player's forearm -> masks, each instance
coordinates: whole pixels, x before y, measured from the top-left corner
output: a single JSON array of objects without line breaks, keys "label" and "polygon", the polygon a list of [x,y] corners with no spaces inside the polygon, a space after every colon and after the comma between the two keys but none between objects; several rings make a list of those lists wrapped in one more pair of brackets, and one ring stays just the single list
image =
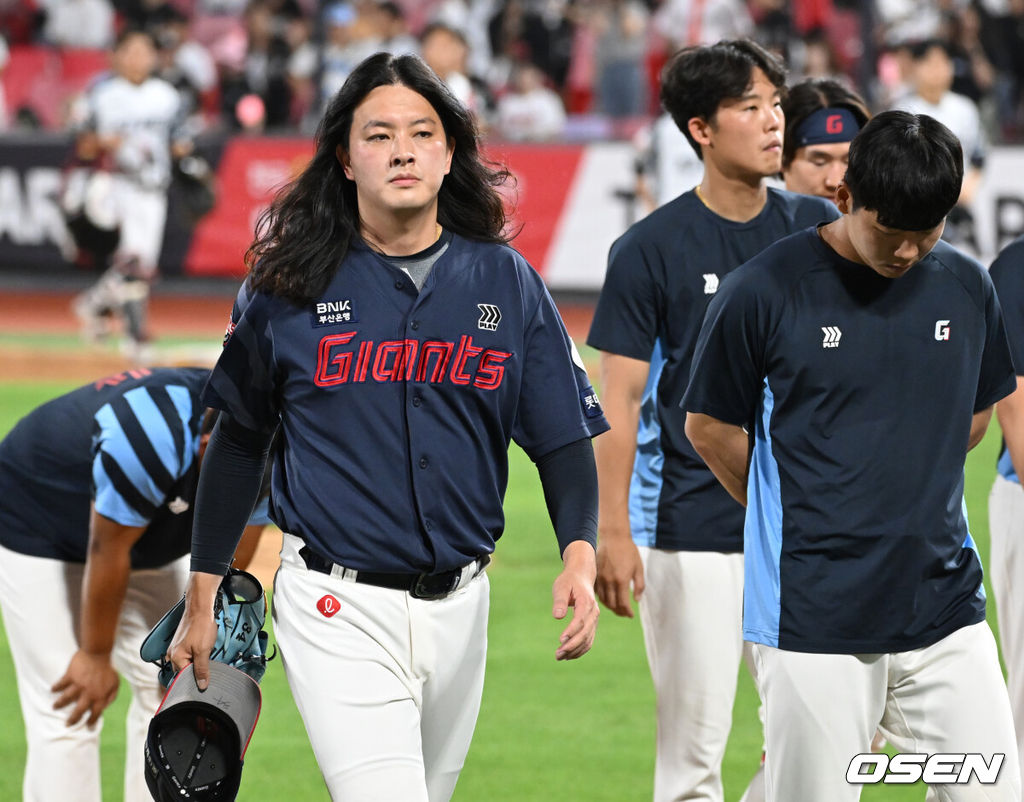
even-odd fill
[{"label": "player's forearm", "polygon": [[127,590],[131,569],[130,548],[144,530],[140,528],[122,527],[93,512],[88,552],[85,567],[81,594],[80,631],[80,648],[91,655],[108,656],[113,649],[121,610]]},{"label": "player's forearm", "polygon": [[649,363],[605,352],[601,361],[602,399],[606,418],[611,428],[594,441],[594,448],[599,488],[599,526],[601,538],[605,540],[631,540],[628,512],[629,506],[629,493],[636,453],[636,444],[643,394],[649,371]]},{"label": "player's forearm", "polygon": [[562,554],[564,569],[576,573],[584,577],[591,587],[596,577],[597,570],[596,565],[596,554],[593,544],[580,540],[569,543]]},{"label": "player's forearm", "polygon": [[992,416],[993,406],[974,414],[971,427],[968,446],[968,450],[970,450],[980,443],[987,431]]},{"label": "player's forearm", "polygon": [[595,440],[594,449],[599,489],[599,500],[598,517],[600,534],[603,539],[630,539],[628,508],[629,490],[636,451],[636,423],[632,427],[612,425],[611,429]]},{"label": "player's forearm", "polygon": [[1017,389],[1010,395],[998,402],[996,406],[996,413],[1009,453],[1014,470],[1019,478],[1024,479],[1024,378],[1017,376]]},{"label": "player's forearm", "polygon": [[211,436],[204,458],[197,493],[193,530],[191,567],[193,571],[221,575],[225,574],[257,500],[272,436],[246,430],[222,414]]},{"label": "player's forearm", "polygon": [[537,466],[550,518],[563,555],[572,543],[583,542],[589,543],[592,551],[597,539],[597,521],[598,487],[592,444],[588,437],[563,446],[537,460]]},{"label": "player's forearm", "polygon": [[212,617],[217,593],[224,575],[196,571],[192,571],[189,576],[185,596],[186,602],[184,615],[192,617]]},{"label": "player's forearm", "polygon": [[688,412],[686,416],[685,432],[694,448],[726,490],[743,506],[747,504],[746,492],[749,463],[749,437],[742,427],[726,423],[704,414]]}]

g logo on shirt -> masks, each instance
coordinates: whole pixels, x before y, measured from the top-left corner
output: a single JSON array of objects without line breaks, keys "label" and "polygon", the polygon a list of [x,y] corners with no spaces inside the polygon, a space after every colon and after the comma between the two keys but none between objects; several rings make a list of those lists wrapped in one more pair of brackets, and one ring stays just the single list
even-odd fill
[{"label": "g logo on shirt", "polygon": [[935,326],[934,336],[936,341],[948,341],[950,338],[950,320],[937,320]]}]

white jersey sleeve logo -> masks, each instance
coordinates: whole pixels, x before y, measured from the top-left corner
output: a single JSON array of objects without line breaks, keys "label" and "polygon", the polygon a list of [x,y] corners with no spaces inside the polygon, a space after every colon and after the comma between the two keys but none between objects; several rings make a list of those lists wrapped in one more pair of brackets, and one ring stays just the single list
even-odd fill
[{"label": "white jersey sleeve logo", "polygon": [[950,320],[939,320],[936,321],[934,335],[936,341],[948,341],[950,338]]},{"label": "white jersey sleeve logo", "polygon": [[171,513],[176,515],[180,515],[189,509],[190,504],[179,496],[167,503],[168,508]]},{"label": "white jersey sleeve logo", "polygon": [[840,329],[834,326],[821,327],[824,334],[823,344],[822,344],[823,348],[834,348],[838,347],[842,335]]},{"label": "white jersey sleeve logo", "polygon": [[705,282],[704,290],[704,294],[708,295],[716,293],[719,287],[719,279],[718,274],[710,273],[708,274],[703,274],[703,278]]},{"label": "white jersey sleeve logo", "polygon": [[483,330],[496,331],[501,318],[501,314],[500,310],[496,305],[490,304],[477,304],[478,308],[482,312],[478,322],[478,328]]}]

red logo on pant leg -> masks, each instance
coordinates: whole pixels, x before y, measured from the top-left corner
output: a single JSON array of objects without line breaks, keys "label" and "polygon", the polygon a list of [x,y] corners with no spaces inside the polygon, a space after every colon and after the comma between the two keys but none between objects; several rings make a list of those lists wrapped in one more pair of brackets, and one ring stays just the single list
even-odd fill
[{"label": "red logo on pant leg", "polygon": [[322,597],[317,603],[317,609],[324,617],[329,618],[333,617],[340,609],[340,601],[332,595],[329,594]]}]

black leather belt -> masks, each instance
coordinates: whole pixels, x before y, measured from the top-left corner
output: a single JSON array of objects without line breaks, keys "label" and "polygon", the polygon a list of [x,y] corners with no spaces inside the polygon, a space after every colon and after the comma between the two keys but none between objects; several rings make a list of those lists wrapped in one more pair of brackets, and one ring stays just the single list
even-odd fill
[{"label": "black leather belt", "polygon": [[[431,600],[444,598],[459,587],[464,568],[457,568],[448,571],[432,574],[389,573],[362,571],[352,571],[355,575],[355,582],[409,592],[414,598]],[[330,575],[337,564],[310,549],[307,544],[298,551],[308,569]],[[490,561],[490,555],[484,555],[476,561],[477,569],[471,578],[478,576]]]}]

